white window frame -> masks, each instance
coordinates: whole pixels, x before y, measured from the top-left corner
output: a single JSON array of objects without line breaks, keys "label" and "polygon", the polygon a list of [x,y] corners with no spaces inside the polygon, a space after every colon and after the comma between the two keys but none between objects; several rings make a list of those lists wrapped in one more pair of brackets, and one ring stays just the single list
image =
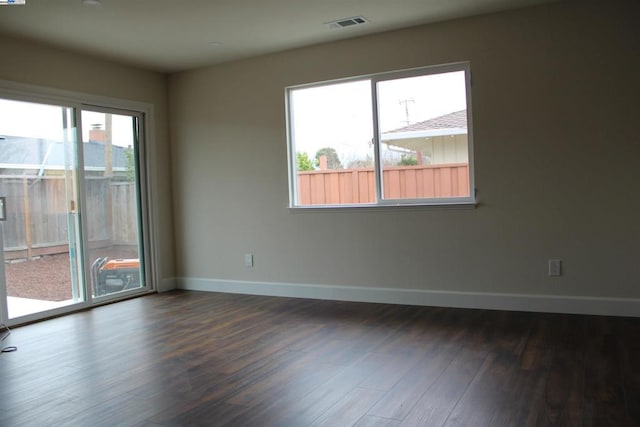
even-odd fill
[{"label": "white window frame", "polygon": [[[471,74],[470,61],[455,63],[373,74],[361,76],[293,86],[285,88],[285,97],[289,188],[289,207],[295,209],[311,209],[362,208],[400,206],[469,206],[474,207],[476,203],[475,175],[473,149],[473,133],[471,91]],[[467,130],[468,152],[469,184],[470,195],[466,197],[404,199],[383,199],[383,169],[380,162],[380,140],[377,83],[391,80],[463,71],[465,75],[466,107],[467,111]],[[333,85],[343,83],[360,81],[369,80],[371,85],[375,185],[376,201],[371,203],[328,205],[300,205],[298,199],[295,142],[293,127],[292,94],[295,90]]]}]

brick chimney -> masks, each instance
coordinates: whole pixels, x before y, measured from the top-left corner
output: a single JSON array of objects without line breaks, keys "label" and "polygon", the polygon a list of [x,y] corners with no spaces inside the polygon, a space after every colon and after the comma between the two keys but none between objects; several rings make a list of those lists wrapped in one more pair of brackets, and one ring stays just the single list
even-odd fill
[{"label": "brick chimney", "polygon": [[92,124],[89,133],[89,141],[98,142],[105,142],[106,140],[106,133],[101,124]]}]

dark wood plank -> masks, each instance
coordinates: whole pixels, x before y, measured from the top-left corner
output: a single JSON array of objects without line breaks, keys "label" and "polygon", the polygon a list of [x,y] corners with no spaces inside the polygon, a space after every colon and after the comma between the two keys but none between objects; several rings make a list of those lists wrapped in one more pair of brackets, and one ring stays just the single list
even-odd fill
[{"label": "dark wood plank", "polygon": [[260,412],[260,416],[253,419],[263,422],[268,419],[274,421],[265,425],[283,425],[292,426],[309,425],[343,400],[373,373],[381,369],[387,364],[393,363],[393,358],[387,355],[372,353],[365,353],[348,365],[335,370],[335,374],[329,377],[320,386],[310,389],[308,393],[287,394],[284,398],[279,399],[271,406]]},{"label": "dark wood plank", "polygon": [[559,426],[640,425],[640,319],[386,305],[179,291],[143,297],[14,329],[6,344],[18,345],[19,351],[0,355],[0,425],[15,426],[51,425],[131,426],[222,425],[263,426],[356,425],[361,426],[434,425],[554,425]]},{"label": "dark wood plank", "polygon": [[316,420],[311,425],[314,427],[324,426],[351,425],[355,424],[367,411],[371,407],[379,400],[383,393],[377,390],[362,388],[359,387],[354,389],[346,396],[326,411]]},{"label": "dark wood plank", "polygon": [[400,425],[406,426],[427,425],[439,426],[444,424],[469,386],[476,377],[486,370],[491,363],[493,356],[483,351],[465,348],[461,351],[437,380],[427,390],[421,398],[413,407]]},{"label": "dark wood plank", "polygon": [[[526,387],[535,388],[535,393],[532,397],[525,391],[521,392],[519,405],[522,415],[515,417],[528,425],[542,425],[577,426],[582,424],[582,414],[584,401],[585,349],[589,338],[584,316],[573,316],[553,315],[551,323],[547,329],[543,340],[548,346],[547,359],[544,363],[543,368],[532,372],[534,377]],[[527,405],[526,400],[535,403]]]},{"label": "dark wood plank", "polygon": [[400,421],[391,419],[387,419],[369,415],[368,415],[361,418],[353,427],[396,427],[400,425]]},{"label": "dark wood plank", "polygon": [[369,414],[377,417],[400,420],[404,419],[409,412],[430,387],[440,376],[451,363],[456,354],[451,347],[443,347],[428,353],[391,388],[385,395],[369,412]]},{"label": "dark wood plank", "polygon": [[589,339],[585,356],[586,362],[584,396],[584,426],[627,426],[627,420],[624,387],[621,368],[620,349],[618,345],[618,336],[612,328],[613,319],[601,317],[595,317],[587,320],[587,328],[590,332]]},{"label": "dark wood plank", "polygon": [[621,363],[621,367],[625,393],[625,400],[630,426],[636,426],[640,425],[640,362],[640,323],[635,319],[625,318],[627,319],[620,319],[621,325],[621,332],[619,336],[619,340]]},{"label": "dark wood plank", "polygon": [[541,390],[545,384],[547,369],[551,348],[546,341],[552,325],[545,315],[537,316],[540,321],[533,322],[534,317],[526,313],[514,314],[513,321],[508,321],[509,317],[502,313],[492,321],[493,339],[485,339],[485,343],[496,342],[492,349],[492,358],[488,367],[476,376],[446,421],[446,426],[477,425],[525,425],[527,410],[531,404],[541,398]]}]

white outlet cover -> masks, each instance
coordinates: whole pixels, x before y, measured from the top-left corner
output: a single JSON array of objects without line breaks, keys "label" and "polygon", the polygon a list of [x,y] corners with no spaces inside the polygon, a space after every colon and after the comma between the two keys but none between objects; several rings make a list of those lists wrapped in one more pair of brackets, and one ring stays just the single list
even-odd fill
[{"label": "white outlet cover", "polygon": [[253,255],[250,253],[246,254],[245,255],[245,266],[248,267],[253,267]]},{"label": "white outlet cover", "polygon": [[548,265],[548,275],[554,277],[561,276],[562,272],[562,261],[559,259],[550,259]]}]

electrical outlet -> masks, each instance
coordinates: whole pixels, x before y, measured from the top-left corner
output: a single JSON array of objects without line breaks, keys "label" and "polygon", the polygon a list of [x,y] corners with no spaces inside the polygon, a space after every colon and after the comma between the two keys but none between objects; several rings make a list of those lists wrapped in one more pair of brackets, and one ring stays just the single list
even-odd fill
[{"label": "electrical outlet", "polygon": [[549,276],[555,277],[563,275],[562,274],[562,261],[559,259],[549,259],[548,266],[548,272]]},{"label": "electrical outlet", "polygon": [[246,253],[244,257],[245,266],[248,268],[252,268],[254,266],[253,259],[253,254],[249,253]]}]

